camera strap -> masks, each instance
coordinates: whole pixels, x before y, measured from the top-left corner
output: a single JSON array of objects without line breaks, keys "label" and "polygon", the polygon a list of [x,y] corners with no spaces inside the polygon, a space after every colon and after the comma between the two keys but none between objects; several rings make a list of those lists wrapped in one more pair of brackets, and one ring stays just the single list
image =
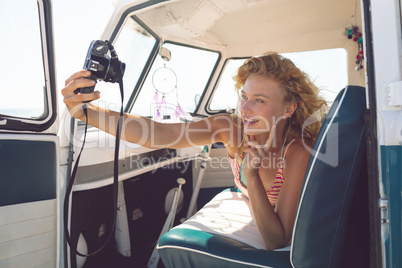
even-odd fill
[{"label": "camera strap", "polygon": [[[123,108],[124,93],[122,77],[122,73],[117,80],[120,88],[121,100],[121,106],[116,132],[114,162],[113,196],[113,223],[108,236],[104,244],[97,249],[90,253],[84,254],[77,250],[77,244],[74,244],[70,235],[68,228],[68,217],[69,205],[70,197],[75,179],[81,155],[85,145],[87,132],[88,121],[88,117],[87,104],[83,104],[82,108],[86,118],[84,133],[83,142],[82,146],[76,160],[66,191],[64,202],[63,212],[63,216],[65,236],[67,242],[70,247],[71,251],[77,255],[83,257],[89,257],[94,255],[100,252],[108,243],[112,237],[115,233],[116,222],[117,214],[118,206],[117,208],[118,192],[118,167],[119,151],[121,134],[124,115]],[[117,56],[112,45],[107,41],[112,57],[112,64],[119,64]]]}]

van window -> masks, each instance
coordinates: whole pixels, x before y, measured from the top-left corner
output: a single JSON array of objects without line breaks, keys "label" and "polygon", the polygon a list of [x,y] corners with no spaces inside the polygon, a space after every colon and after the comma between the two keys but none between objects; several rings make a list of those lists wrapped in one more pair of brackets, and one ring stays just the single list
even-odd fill
[{"label": "van window", "polygon": [[42,53],[42,47],[38,7],[36,1],[0,1],[0,36],[4,37],[1,45],[2,51],[2,64],[0,64],[0,72],[2,76],[0,90],[0,116],[8,116],[26,118],[35,120],[47,117],[48,113],[45,100],[48,96],[46,94],[45,74]]},{"label": "van window", "polygon": [[246,59],[231,59],[227,61],[224,70],[220,78],[218,86],[215,92],[210,105],[210,110],[223,110],[228,111],[236,108],[236,106],[239,97],[235,89],[233,77],[235,76],[238,68],[243,64]]},{"label": "van window", "polygon": [[[114,43],[114,47],[120,61],[126,64],[123,80],[124,90],[124,101],[123,106],[126,106],[132,92],[135,87],[148,60],[157,42],[156,38],[136,21],[135,17],[132,16],[127,19],[122,27],[116,40]],[[108,109],[117,111],[120,110],[121,104],[121,97],[118,83],[111,83],[102,81],[98,81],[95,89],[101,91],[102,98],[94,103],[100,106]]]},{"label": "van window", "polygon": [[290,53],[283,53],[282,55],[288,58],[294,62],[296,66],[308,74],[314,83],[320,90],[320,95],[331,104],[341,89],[342,90],[347,84],[348,79],[347,70],[347,54],[345,49],[341,48],[332,49]]},{"label": "van window", "polygon": [[[347,85],[347,55],[345,50],[341,48],[322,50],[304,52],[286,53],[280,53],[285,57],[291,59],[296,65],[298,67],[310,76],[315,85],[320,89],[320,95],[327,100],[330,104],[335,98],[339,91]],[[209,109],[211,112],[231,109],[235,109],[238,101],[238,97],[234,87],[233,77],[236,73],[237,69],[246,59],[229,59],[226,64],[221,76],[217,87],[210,103]]]},{"label": "van window", "polygon": [[[216,64],[220,54],[214,51],[205,50],[171,43],[166,43],[162,46],[171,52],[171,61],[165,61],[159,56],[156,58],[152,66],[131,112],[133,114],[151,117],[157,120],[175,117],[178,118],[177,111],[179,105],[186,112],[190,113],[194,112],[197,106],[197,101],[205,89]],[[180,118],[185,117],[180,115]]]}]

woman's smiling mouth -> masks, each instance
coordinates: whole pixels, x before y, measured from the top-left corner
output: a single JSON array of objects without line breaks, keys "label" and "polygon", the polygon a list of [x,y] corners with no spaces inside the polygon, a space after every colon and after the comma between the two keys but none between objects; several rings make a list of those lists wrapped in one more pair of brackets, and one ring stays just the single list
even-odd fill
[{"label": "woman's smiling mouth", "polygon": [[243,123],[245,126],[249,126],[253,125],[259,121],[260,120],[253,119],[243,118]]}]

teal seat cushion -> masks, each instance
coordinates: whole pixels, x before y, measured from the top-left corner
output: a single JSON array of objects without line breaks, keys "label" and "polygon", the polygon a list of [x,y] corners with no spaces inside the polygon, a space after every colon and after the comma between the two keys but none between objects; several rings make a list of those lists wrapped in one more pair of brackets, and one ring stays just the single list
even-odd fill
[{"label": "teal seat cushion", "polygon": [[191,218],[182,224],[174,228],[161,237],[159,241],[158,248],[159,253],[165,266],[174,268],[187,267],[222,267],[226,266],[233,267],[291,267],[290,262],[290,246],[280,251],[267,251],[264,244],[257,227],[250,213],[248,202],[238,189],[232,188],[223,191],[216,196]]},{"label": "teal seat cushion", "polygon": [[227,237],[202,231],[189,229],[173,229],[160,238],[158,250],[165,266],[171,268],[192,267],[244,267],[269,267],[284,268],[292,267],[290,264],[290,251],[270,251],[262,249],[257,249],[244,243],[238,241]]}]

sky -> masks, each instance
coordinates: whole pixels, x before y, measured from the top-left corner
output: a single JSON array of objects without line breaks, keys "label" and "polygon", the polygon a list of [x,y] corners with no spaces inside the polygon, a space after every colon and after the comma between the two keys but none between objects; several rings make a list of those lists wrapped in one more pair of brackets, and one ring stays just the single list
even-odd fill
[{"label": "sky", "polygon": [[[0,0],[0,46],[2,53],[2,64],[0,64],[0,72],[3,76],[0,92],[0,113],[25,117],[40,116],[44,108],[44,97],[43,88],[45,84],[43,74],[42,53],[37,8],[37,0],[26,0],[10,1]],[[65,80],[72,74],[81,69],[90,43],[95,39],[99,39],[114,9],[114,0],[51,0],[52,4],[55,52],[56,78],[59,108],[63,109],[64,105],[62,101],[61,90],[64,86]]]},{"label": "sky", "polygon": [[114,9],[114,2],[117,0],[53,0],[53,14],[54,36],[57,76],[57,85],[59,93],[58,97],[61,108],[63,108],[62,99],[60,92],[64,85],[66,79],[75,72],[82,69],[86,54],[91,41],[99,39],[109,20]]}]

